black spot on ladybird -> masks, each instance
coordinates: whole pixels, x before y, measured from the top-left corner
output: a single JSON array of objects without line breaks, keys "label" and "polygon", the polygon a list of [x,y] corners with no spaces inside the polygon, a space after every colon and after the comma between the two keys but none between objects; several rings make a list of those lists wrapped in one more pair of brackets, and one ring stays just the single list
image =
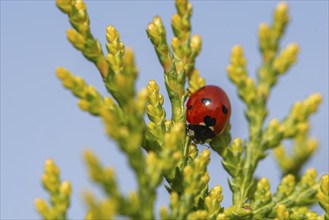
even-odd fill
[{"label": "black spot on ladybird", "polygon": [[194,107],[191,105],[189,107],[188,105],[188,110],[190,110]]},{"label": "black spot on ladybird", "polygon": [[228,109],[224,104],[222,107],[222,111],[225,115],[226,114],[228,113]]},{"label": "black spot on ladybird", "polygon": [[204,117],[204,122],[206,125],[206,126],[210,127],[211,126],[215,126],[216,124],[216,119],[211,117],[207,115],[207,116]]},{"label": "black spot on ladybird", "polygon": [[212,100],[209,98],[202,98],[201,101],[203,104],[207,106],[211,104]]}]

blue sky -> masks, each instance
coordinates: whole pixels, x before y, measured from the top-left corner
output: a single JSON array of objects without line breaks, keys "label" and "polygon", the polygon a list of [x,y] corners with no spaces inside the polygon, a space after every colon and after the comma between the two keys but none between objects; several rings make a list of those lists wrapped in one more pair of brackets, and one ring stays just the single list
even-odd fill
[{"label": "blue sky", "polygon": [[[60,167],[62,179],[71,180],[73,187],[72,206],[69,211],[69,217],[73,219],[82,218],[84,214],[84,205],[81,199],[82,192],[89,189],[101,196],[96,186],[89,181],[82,158],[83,149],[92,149],[106,165],[113,166],[116,170],[121,189],[126,194],[136,188],[133,175],[129,170],[126,159],[119,151],[113,141],[107,138],[100,120],[81,111],[76,105],[77,101],[67,90],[63,89],[54,72],[56,67],[64,66],[75,74],[81,76],[105,95],[106,93],[102,81],[95,67],[70,45],[65,36],[66,29],[70,27],[67,17],[58,10],[53,1],[1,1],[1,214],[0,219],[32,219],[39,218],[33,206],[33,200],[37,197],[48,198],[40,184],[44,160],[52,157]],[[289,1],[291,22],[281,44],[285,46],[291,42],[297,42],[301,47],[298,62],[286,75],[281,77],[269,100],[270,118],[283,119],[294,101],[303,99],[313,92],[320,92],[323,96],[323,102],[317,114],[311,118],[312,128],[311,135],[319,139],[321,147],[305,168],[315,167],[321,175],[328,171],[328,1],[323,1]],[[203,40],[203,49],[195,64],[206,80],[225,89],[230,98],[233,109],[231,119],[233,137],[247,138],[247,125],[243,115],[244,106],[237,97],[235,87],[228,80],[225,69],[228,64],[230,50],[235,43],[243,46],[248,62],[248,71],[253,77],[260,64],[260,58],[257,46],[257,30],[259,23],[271,21],[273,11],[277,1],[193,1],[192,32],[200,34]],[[155,15],[162,16],[170,40],[172,36],[170,25],[171,15],[175,13],[174,3],[170,1],[86,1],[91,21],[91,28],[95,37],[105,45],[105,36],[106,26],[113,25],[117,28],[125,45],[135,50],[139,72],[138,89],[144,87],[150,79],[155,79],[161,86],[161,92],[165,94],[162,71],[152,46],[146,35],[145,28]],[[211,178],[210,185],[222,184],[224,191],[224,207],[232,204],[227,182],[228,177],[220,163],[220,159],[213,153],[209,169]],[[260,177],[267,177],[271,179],[271,190],[274,191],[279,180],[280,174],[271,153],[268,158],[260,163],[256,173]],[[164,189],[160,188],[157,206],[169,203]],[[169,113],[169,101],[166,97],[165,106]]]}]

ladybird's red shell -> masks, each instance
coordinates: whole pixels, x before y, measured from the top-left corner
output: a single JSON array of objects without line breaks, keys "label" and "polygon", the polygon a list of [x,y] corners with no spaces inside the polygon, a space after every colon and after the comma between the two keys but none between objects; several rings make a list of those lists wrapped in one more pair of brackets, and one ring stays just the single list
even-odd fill
[{"label": "ladybird's red shell", "polygon": [[193,93],[189,98],[186,105],[187,111],[187,122],[192,125],[207,125],[209,122],[209,127],[213,126],[213,130],[216,135],[222,132],[226,126],[229,120],[231,113],[231,107],[229,99],[224,90],[217,86],[211,85],[203,87]]}]

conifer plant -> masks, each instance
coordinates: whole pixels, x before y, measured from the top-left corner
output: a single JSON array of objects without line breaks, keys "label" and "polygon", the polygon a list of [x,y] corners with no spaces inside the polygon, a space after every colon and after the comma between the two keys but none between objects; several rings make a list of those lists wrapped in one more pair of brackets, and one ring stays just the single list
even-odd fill
[{"label": "conifer plant", "polygon": [[[255,80],[248,75],[243,48],[239,45],[233,46],[227,70],[228,78],[236,86],[237,94],[245,105],[245,114],[248,125],[249,137],[244,140],[240,138],[231,139],[230,125],[209,143],[210,149],[204,148],[199,152],[196,143],[187,135],[185,102],[193,92],[207,84],[195,66],[195,60],[201,49],[201,36],[191,34],[191,26],[192,4],[186,0],[176,0],[175,4],[177,11],[172,17],[171,24],[174,36],[169,45],[165,28],[161,18],[157,16],[147,25],[146,32],[162,67],[165,85],[171,104],[172,115],[168,117],[163,106],[164,96],[160,93],[158,83],[151,79],[141,91],[135,91],[135,84],[138,74],[133,51],[125,47],[116,28],[110,25],[106,29],[106,53],[102,49],[101,43],[91,34],[90,21],[85,2],[81,0],[57,0],[56,5],[68,18],[73,28],[67,30],[67,37],[71,44],[96,66],[110,96],[104,96],[80,77],[74,75],[63,67],[56,68],[56,73],[65,88],[78,98],[78,105],[82,110],[100,118],[103,122],[108,136],[114,140],[125,155],[137,182],[137,190],[126,196],[121,191],[112,168],[103,166],[91,150],[84,152],[84,157],[91,180],[98,184],[107,198],[100,200],[92,194],[85,194],[84,199],[88,208],[85,215],[85,219],[112,219],[119,216],[134,219],[211,219],[215,220],[230,219],[329,219],[329,174],[318,177],[316,169],[308,169],[304,174],[299,171],[317,148],[317,141],[309,136],[309,117],[317,111],[322,98],[320,94],[312,94],[303,100],[294,103],[286,117],[281,120],[274,118],[265,123],[268,112],[267,104],[271,91],[280,77],[296,62],[299,48],[295,42],[282,49],[279,45],[289,20],[287,3],[279,3],[274,11],[272,24],[260,23],[258,34],[259,45],[262,61]],[[68,219],[68,211],[72,189],[70,182],[61,180],[59,167],[50,159],[45,162],[42,184],[49,195],[49,200],[35,199],[36,209],[43,219]],[[223,198],[221,185],[209,188],[208,183],[210,178],[207,168],[212,153],[221,157],[223,167],[229,175],[229,185],[232,192],[232,198]],[[281,182],[275,189],[270,190],[270,181],[266,178],[256,178],[254,173],[259,163],[272,149],[283,175]],[[158,187],[163,187],[163,182],[171,200],[169,206],[155,211],[155,203]],[[291,155],[287,153],[281,142],[288,139],[293,140],[294,149]],[[310,206],[318,204],[324,209],[322,214],[310,210]],[[226,208],[221,205],[223,199],[232,200],[232,205]],[[148,124],[144,120],[145,113],[149,120]]]}]

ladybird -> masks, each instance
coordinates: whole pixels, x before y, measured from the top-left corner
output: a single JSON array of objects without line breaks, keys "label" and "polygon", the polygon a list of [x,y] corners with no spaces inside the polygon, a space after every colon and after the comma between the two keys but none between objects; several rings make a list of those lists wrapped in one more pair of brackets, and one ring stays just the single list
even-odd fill
[{"label": "ladybird", "polygon": [[194,142],[199,143],[208,143],[216,136],[222,133],[228,123],[231,113],[231,107],[229,99],[224,90],[217,86],[211,85],[203,87],[191,94],[186,104],[187,112],[186,110],[186,115],[188,134],[192,138]]}]

